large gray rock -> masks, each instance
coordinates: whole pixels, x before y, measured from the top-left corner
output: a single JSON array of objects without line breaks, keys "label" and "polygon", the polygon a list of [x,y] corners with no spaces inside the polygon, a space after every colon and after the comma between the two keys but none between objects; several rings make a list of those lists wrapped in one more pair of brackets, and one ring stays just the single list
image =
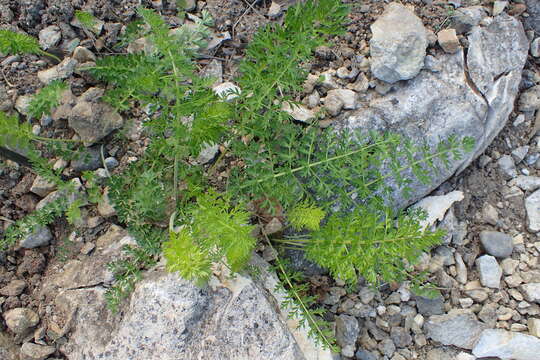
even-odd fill
[{"label": "large gray rock", "polygon": [[480,338],[472,351],[473,355],[478,358],[493,357],[504,359],[521,360],[538,360],[540,352],[540,339],[535,337],[517,332],[512,332],[501,329],[488,329],[483,331]]},{"label": "large gray rock", "polygon": [[373,36],[370,42],[371,70],[375,77],[389,83],[394,83],[401,80],[407,80],[415,77],[420,71],[424,64],[424,60],[426,53],[426,49],[428,45],[427,34],[422,22],[414,13],[404,6],[398,3],[391,3],[386,8],[381,17],[371,25]]},{"label": "large gray rock", "polygon": [[[71,360],[94,359],[122,360],[175,359],[267,359],[300,360],[304,359],[331,360],[330,351],[317,348],[308,341],[304,330],[298,331],[288,328],[294,325],[277,305],[284,297],[269,295],[275,286],[275,278],[262,267],[260,280],[255,281],[239,274],[235,279],[229,278],[226,270],[217,271],[207,287],[200,288],[174,274],[169,274],[158,268],[148,272],[143,280],[139,282],[127,305],[115,316],[106,308],[104,280],[100,275],[98,281],[91,281],[78,271],[64,270],[74,275],[67,278],[62,275],[47,287],[50,295],[54,285],[60,286],[56,293],[54,313],[57,318],[66,320],[64,324],[59,324],[64,332],[70,332],[69,340],[60,350]],[[118,235],[111,234],[107,240],[98,240],[96,254],[90,257],[88,263],[95,262],[107,254],[114,256],[120,249],[116,242],[122,231]],[[74,266],[86,272],[91,272],[90,268]]]},{"label": "large gray rock", "polygon": [[452,345],[461,348],[468,349],[472,349],[482,332],[487,326],[483,323],[477,320],[473,314],[460,310],[453,310],[448,314],[431,316],[426,322],[424,326],[424,331],[428,337],[445,345]]},{"label": "large gray rock", "polygon": [[[513,17],[503,14],[493,19],[489,26],[473,28],[469,37],[469,49],[467,55],[460,51],[455,54],[447,54],[440,52],[436,57],[428,56],[426,60],[426,67],[412,80],[395,84],[393,91],[360,106],[358,110],[338,121],[336,126],[338,130],[372,130],[399,133],[419,144],[425,141],[433,148],[443,139],[455,134],[459,137],[469,136],[475,139],[475,149],[459,160],[451,160],[447,168],[439,163],[440,171],[432,176],[432,183],[428,186],[414,180],[410,185],[412,189],[410,198],[406,199],[401,195],[395,184],[388,183],[395,190],[391,197],[395,205],[402,207],[410,204],[423,197],[452,175],[465,169],[475,158],[481,154],[505,125],[514,103],[528,51],[528,42],[521,23]],[[414,178],[410,172],[404,175],[409,178]]]}]

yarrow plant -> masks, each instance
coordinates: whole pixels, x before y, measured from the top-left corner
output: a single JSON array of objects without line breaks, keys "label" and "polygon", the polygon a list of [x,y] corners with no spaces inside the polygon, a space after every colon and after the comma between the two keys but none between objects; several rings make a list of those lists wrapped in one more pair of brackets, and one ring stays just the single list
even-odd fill
[{"label": "yarrow plant", "polygon": [[[144,49],[137,53],[107,56],[97,60],[95,67],[86,70],[96,79],[108,84],[105,99],[121,111],[140,106],[148,115],[144,123],[150,142],[144,155],[125,170],[109,179],[109,195],[117,211],[118,220],[126,225],[139,244],[126,249],[126,257],[110,265],[118,281],[106,294],[112,308],[117,309],[123,298],[131,292],[144,269],[154,265],[162,252],[167,262],[167,269],[203,286],[211,277],[213,264],[221,263],[235,273],[245,269],[258,242],[277,249],[292,248],[304,252],[307,258],[328,270],[330,274],[354,286],[361,276],[375,286],[385,282],[410,280],[420,289],[426,279],[408,271],[421,252],[440,242],[443,233],[422,228],[419,223],[422,213],[392,209],[384,199],[395,190],[387,185],[389,179],[406,194],[412,180],[405,175],[410,173],[421,182],[429,183],[431,173],[473,148],[472,139],[451,137],[432,148],[424,144],[414,144],[399,135],[342,131],[320,128],[317,122],[298,124],[282,109],[293,105],[307,75],[306,66],[315,48],[343,31],[349,9],[338,0],[307,0],[288,9],[283,24],[272,23],[261,28],[248,46],[239,67],[239,89],[220,96],[212,90],[213,79],[200,76],[195,60],[205,50],[212,20],[207,12],[191,23],[172,30],[153,10],[139,9],[140,19],[127,29],[125,44],[135,39],[144,39]],[[300,281],[300,275],[287,269],[281,254],[275,262],[282,279],[281,287],[288,292],[287,302],[321,345],[335,349],[331,327],[321,319],[322,310],[315,308],[315,299]],[[39,104],[54,106],[56,84],[49,90],[43,89],[35,98],[36,115],[46,113]],[[216,144],[222,144],[219,157],[207,164],[200,160],[201,152]],[[285,227],[277,232],[266,232],[267,224],[276,220]],[[31,139],[28,124],[20,124],[21,131]],[[216,169],[226,169],[217,180]],[[40,94],[49,101],[40,100]]]}]

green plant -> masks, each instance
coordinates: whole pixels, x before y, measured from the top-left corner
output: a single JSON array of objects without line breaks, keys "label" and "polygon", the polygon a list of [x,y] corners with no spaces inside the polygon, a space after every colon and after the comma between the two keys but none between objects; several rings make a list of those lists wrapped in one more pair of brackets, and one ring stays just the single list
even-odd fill
[{"label": "green plant", "polygon": [[41,89],[36,95],[34,95],[29,105],[28,112],[30,116],[34,118],[39,119],[44,115],[50,115],[53,108],[59,105],[59,102],[63,91],[67,90],[67,84],[59,80],[55,80]]},{"label": "green plant", "polygon": [[11,31],[7,30],[0,30],[0,53],[9,55],[30,54],[44,55],[52,58],[60,62],[61,60],[56,56],[43,50],[39,46],[39,42],[34,38],[25,34]]},{"label": "green plant", "polygon": [[[271,24],[259,30],[247,48],[237,81],[241,89],[226,101],[211,90],[213,80],[200,77],[193,61],[205,46],[211,20],[206,13],[194,26],[185,25],[171,31],[159,15],[149,9],[139,9],[140,20],[130,28],[129,39],[145,37],[150,45],[144,53],[109,56],[96,61],[96,66],[87,70],[94,78],[109,84],[105,99],[121,111],[140,105],[150,114],[143,125],[151,140],[143,156],[109,181],[109,194],[118,215],[138,244],[124,249],[124,257],[110,265],[117,283],[106,293],[111,309],[118,309],[122,301],[133,289],[143,270],[153,266],[163,250],[168,269],[202,285],[211,277],[213,264],[219,262],[236,272],[243,271],[259,239],[272,247],[291,247],[305,251],[307,257],[329,270],[332,275],[354,285],[360,275],[374,285],[395,280],[411,279],[419,290],[424,284],[425,278],[407,271],[420,253],[440,241],[442,234],[422,229],[419,223],[422,215],[415,212],[394,211],[383,199],[394,191],[408,192],[412,177],[429,184],[431,173],[470,150],[473,144],[469,138],[449,137],[433,147],[426,144],[414,144],[398,135],[320,129],[316,124],[297,124],[283,109],[285,104],[292,104],[307,75],[306,65],[316,47],[325,44],[325,39],[342,33],[348,10],[339,0],[307,0],[288,9],[284,24]],[[322,345],[334,348],[328,325],[320,319],[321,310],[315,309],[315,301],[297,274],[288,271],[283,260],[279,257],[276,263],[294,315],[302,318]],[[216,162],[208,166],[199,164],[196,159],[204,147],[215,143],[226,144]],[[274,217],[285,225],[285,236],[265,234],[265,225]],[[226,180],[215,179],[215,169],[227,167]],[[23,126],[19,130],[28,137],[28,126]]]},{"label": "green plant", "polygon": [[80,10],[76,10],[75,13],[75,17],[81,24],[83,26],[87,29],[93,32],[97,31],[96,30],[95,27],[98,21],[97,20],[90,12],[88,12]]}]

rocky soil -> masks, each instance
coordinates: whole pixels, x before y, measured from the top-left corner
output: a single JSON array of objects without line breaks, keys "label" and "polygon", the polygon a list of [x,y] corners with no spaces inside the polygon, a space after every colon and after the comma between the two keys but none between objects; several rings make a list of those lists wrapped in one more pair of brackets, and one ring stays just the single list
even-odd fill
[{"label": "rocky soil", "polygon": [[[361,282],[354,292],[315,269],[308,278],[335,329],[341,355],[315,348],[277,306],[283,295],[273,292],[272,274],[260,278],[238,277],[231,283],[220,271],[207,289],[200,289],[164,272],[162,263],[148,273],[118,314],[112,314],[105,306],[104,293],[113,280],[106,264],[120,255],[120,247],[134,241],[118,223],[105,191],[100,206],[84,206],[82,220],[74,227],[61,219],[23,240],[14,250],[0,255],[0,359],[306,359],[409,360],[540,359],[540,140],[540,2],[536,0],[407,0],[397,4],[371,0],[353,2],[346,34],[333,40],[335,45],[317,49],[303,93],[298,98],[305,106],[288,110],[299,122],[315,118],[323,107],[329,115],[320,120],[321,127],[390,129],[432,144],[451,134],[472,136],[476,141],[475,151],[435,175],[434,187],[414,185],[414,198],[431,213],[434,225],[449,231],[442,245],[422,255],[416,270],[429,272],[432,282],[440,288],[441,297],[430,299],[413,295],[407,283],[387,285],[375,290]],[[0,110],[26,114],[29,95],[54,79],[66,79],[71,89],[51,116],[31,120],[35,134],[83,139],[87,146],[84,157],[68,161],[51,157],[51,162],[84,190],[81,171],[91,170],[103,181],[109,171],[116,173],[141,155],[148,142],[141,128],[144,108],[120,114],[100,100],[104,89],[79,68],[113,52],[127,23],[134,18],[138,0],[101,0],[0,0],[0,28],[23,31],[39,38],[42,48],[63,54],[60,65],[36,56],[0,56]],[[186,0],[184,5],[191,17],[207,9],[216,21],[207,56],[199,61],[201,72],[217,77],[217,89],[230,87],[245,47],[258,27],[272,21],[282,21],[284,11],[295,0],[263,1],[215,0]],[[55,188],[16,163],[0,162],[0,235],[11,223],[57,197]],[[159,11],[173,28],[190,19],[178,18],[176,1],[155,0],[142,3]],[[73,18],[75,10],[91,11],[100,21],[94,34],[83,29]],[[397,206],[409,205],[411,200],[394,197]],[[273,254],[261,248],[261,257],[270,262]],[[210,149],[207,158],[212,159],[218,149]],[[131,51],[145,43],[130,44]],[[265,262],[255,256],[257,266]]]}]

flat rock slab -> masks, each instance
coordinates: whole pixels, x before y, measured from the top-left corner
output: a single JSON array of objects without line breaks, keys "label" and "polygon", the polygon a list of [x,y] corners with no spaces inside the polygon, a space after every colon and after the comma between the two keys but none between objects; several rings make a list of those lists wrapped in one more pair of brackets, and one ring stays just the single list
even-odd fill
[{"label": "flat rock slab", "polygon": [[[418,144],[426,142],[431,148],[435,148],[439,141],[453,135],[460,137],[469,136],[475,140],[475,149],[459,160],[451,160],[448,167],[438,163],[440,171],[432,175],[432,183],[428,186],[414,180],[410,185],[412,189],[410,198],[405,199],[395,184],[390,181],[388,185],[394,189],[391,199],[396,206],[403,207],[413,203],[422,198],[454,174],[463,170],[478,156],[482,153],[504,126],[512,109],[517,94],[522,72],[527,56],[529,44],[521,23],[516,19],[505,14],[501,14],[493,19],[489,26],[475,26],[468,37],[469,49],[467,56],[460,50],[454,54],[447,54],[441,51],[436,57],[426,56],[424,69],[413,79],[399,82],[393,85],[394,90],[381,97],[360,105],[358,110],[351,113],[336,123],[336,131],[344,130],[348,132],[372,130],[398,133]],[[411,173],[405,173],[405,177],[414,179]]]},{"label": "flat rock slab", "polygon": [[512,332],[500,329],[488,329],[483,331],[477,343],[472,350],[473,355],[478,358],[491,357],[500,358],[504,360],[510,359],[515,360],[538,360],[540,352],[540,339],[535,337],[517,332]]},{"label": "flat rock slab", "polygon": [[431,316],[426,322],[424,326],[424,331],[428,337],[445,345],[452,345],[461,348],[468,349],[472,349],[482,332],[487,326],[483,323],[477,320],[473,314],[457,310],[453,310],[448,314]]}]

